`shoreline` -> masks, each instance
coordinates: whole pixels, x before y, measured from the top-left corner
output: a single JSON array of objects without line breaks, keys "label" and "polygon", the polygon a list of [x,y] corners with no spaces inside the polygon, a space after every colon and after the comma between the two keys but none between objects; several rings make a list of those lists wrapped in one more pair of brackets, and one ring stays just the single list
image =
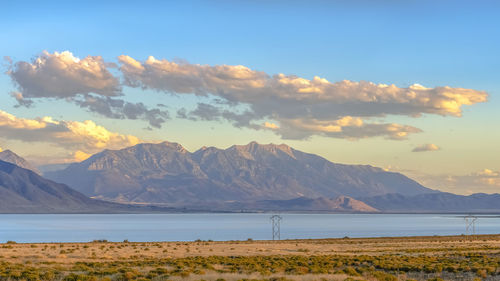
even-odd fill
[{"label": "shoreline", "polygon": [[439,212],[438,211],[420,212],[392,212],[388,211],[384,212],[356,212],[320,211],[316,210],[308,211],[258,211],[259,210],[251,211],[230,211],[232,210],[223,211],[213,210],[215,211],[203,210],[178,210],[162,211],[149,211],[127,212],[39,212],[35,213],[29,212],[0,212],[0,215],[140,215],[173,214],[307,214],[311,215],[318,214],[347,215],[423,215],[462,215],[466,216],[468,215],[494,217],[500,217],[500,211],[496,212],[447,212],[443,211]]},{"label": "shoreline", "polygon": [[181,243],[185,244],[194,243],[201,243],[222,244],[233,243],[237,244],[248,243],[272,243],[276,244],[285,243],[314,243],[327,242],[331,243],[348,241],[353,244],[355,241],[364,242],[365,240],[374,241],[380,240],[381,241],[393,240],[410,241],[443,240],[453,241],[454,240],[469,240],[494,239],[498,239],[500,244],[500,233],[493,233],[489,234],[481,234],[467,235],[463,234],[459,235],[427,235],[405,236],[382,236],[360,237],[351,237],[347,236],[343,237],[319,238],[282,239],[278,240],[264,239],[254,239],[250,238],[246,240],[204,240],[200,239],[188,241],[187,240],[169,241],[130,241],[127,239],[123,241],[113,241],[105,239],[96,239],[92,241],[67,241],[59,242],[55,241],[47,242],[18,242],[13,240],[4,242],[0,242],[0,248],[4,245],[29,245],[33,244],[37,245],[66,244],[131,244],[155,244],[159,243],[163,244],[174,243]]}]

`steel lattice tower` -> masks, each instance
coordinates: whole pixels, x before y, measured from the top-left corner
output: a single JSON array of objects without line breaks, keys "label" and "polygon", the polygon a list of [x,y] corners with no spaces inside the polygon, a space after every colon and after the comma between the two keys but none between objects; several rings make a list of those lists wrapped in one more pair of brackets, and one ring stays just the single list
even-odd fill
[{"label": "steel lattice tower", "polygon": [[272,223],[272,239],[275,240],[280,240],[280,223],[282,219],[282,217],[278,215],[274,215],[270,217],[270,219]]},{"label": "steel lattice tower", "polygon": [[469,215],[464,217],[465,222],[466,226],[466,235],[475,235],[476,233],[476,222],[478,218],[477,217],[472,215]]}]

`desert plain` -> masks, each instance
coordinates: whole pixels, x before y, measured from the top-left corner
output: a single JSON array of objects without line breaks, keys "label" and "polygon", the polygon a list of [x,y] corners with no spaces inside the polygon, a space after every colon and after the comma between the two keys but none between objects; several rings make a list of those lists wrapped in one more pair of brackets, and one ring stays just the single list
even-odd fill
[{"label": "desert plain", "polygon": [[84,281],[141,280],[219,280],[378,280],[500,280],[500,235],[484,235],[466,236],[453,236],[362,238],[265,241],[223,241],[161,242],[110,242],[103,239],[85,243],[18,243],[11,241],[0,245],[0,280],[25,280],[29,281],[46,280]]}]

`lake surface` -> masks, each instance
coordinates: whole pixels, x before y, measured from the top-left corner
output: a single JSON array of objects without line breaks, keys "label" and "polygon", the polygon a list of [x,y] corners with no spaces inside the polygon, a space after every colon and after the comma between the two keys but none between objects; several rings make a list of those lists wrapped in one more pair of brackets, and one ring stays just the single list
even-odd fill
[{"label": "lake surface", "polygon": [[[110,241],[122,241],[126,238],[130,241],[193,241],[197,239],[208,240],[245,240],[249,238],[256,240],[272,238],[270,214],[116,214],[102,215],[88,214],[50,214],[35,215],[31,214],[14,215],[0,214],[0,243],[10,240],[18,242],[86,242],[98,239],[106,239]],[[281,214],[283,219],[281,223],[281,239],[311,238],[364,237],[399,236],[438,235],[459,235],[465,233],[465,224],[463,216],[457,215],[415,214]],[[476,223],[476,234],[489,234],[500,233],[500,216],[480,216]]]}]

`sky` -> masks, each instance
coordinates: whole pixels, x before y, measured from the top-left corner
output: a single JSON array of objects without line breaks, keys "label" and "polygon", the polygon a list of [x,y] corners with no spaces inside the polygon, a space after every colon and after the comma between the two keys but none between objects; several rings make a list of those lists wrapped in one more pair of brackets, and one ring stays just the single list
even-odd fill
[{"label": "sky", "polygon": [[205,145],[222,148],[254,141],[261,143],[285,143],[299,150],[320,155],[335,163],[372,165],[407,175],[428,187],[460,194],[500,192],[500,110],[500,18],[498,1],[406,1],[386,0],[364,1],[255,1],[88,1],[76,4],[65,1],[11,1],[1,4],[0,31],[0,149],[9,149],[38,165],[80,161],[104,149],[118,149],[144,142],[176,141],[192,152]]}]

